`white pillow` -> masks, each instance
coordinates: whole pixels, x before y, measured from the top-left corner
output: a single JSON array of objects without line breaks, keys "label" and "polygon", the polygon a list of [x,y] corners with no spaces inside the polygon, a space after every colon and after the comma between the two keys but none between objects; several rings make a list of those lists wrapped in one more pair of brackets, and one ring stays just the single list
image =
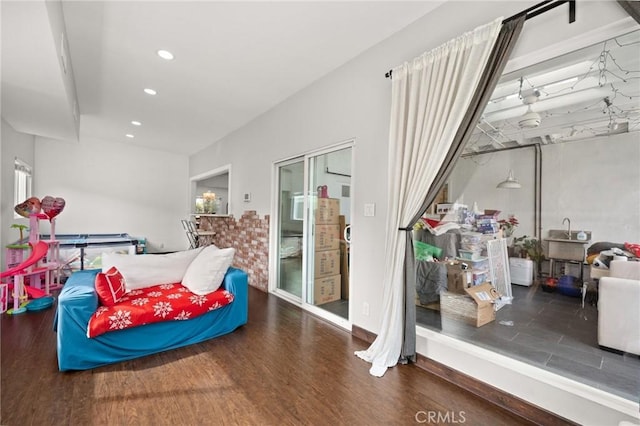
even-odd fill
[{"label": "white pillow", "polygon": [[235,249],[231,248],[219,249],[208,246],[192,261],[187,270],[181,283],[192,292],[198,295],[205,295],[217,290],[220,286],[228,269],[231,265],[235,254]]},{"label": "white pillow", "polygon": [[102,271],[107,271],[114,265],[124,278],[127,292],[133,290],[161,284],[165,284],[181,282],[187,269],[193,260],[203,251],[203,248],[183,251],[162,255],[148,254],[138,255],[134,255],[111,253],[102,253]]}]

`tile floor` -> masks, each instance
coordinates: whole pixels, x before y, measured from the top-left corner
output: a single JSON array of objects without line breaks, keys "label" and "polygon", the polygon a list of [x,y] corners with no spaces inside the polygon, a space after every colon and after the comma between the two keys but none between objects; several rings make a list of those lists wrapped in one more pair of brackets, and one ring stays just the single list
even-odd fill
[{"label": "tile floor", "polygon": [[640,394],[640,356],[613,353],[599,348],[597,342],[597,310],[595,304],[586,303],[582,308],[581,299],[554,293],[543,292],[539,286],[525,287],[513,285],[512,292],[514,297],[513,304],[505,306],[497,312],[495,321],[478,328],[447,317],[442,318],[437,310],[417,306],[417,323],[491,350],[496,350],[520,360],[589,385],[637,402]]}]

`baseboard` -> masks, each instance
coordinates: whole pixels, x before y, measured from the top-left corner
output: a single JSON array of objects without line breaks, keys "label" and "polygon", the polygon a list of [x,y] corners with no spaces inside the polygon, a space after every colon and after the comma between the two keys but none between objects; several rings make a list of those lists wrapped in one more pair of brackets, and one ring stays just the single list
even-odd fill
[{"label": "baseboard", "polygon": [[[508,411],[522,418],[535,424],[558,425],[577,424],[515,396],[442,364],[417,353],[416,366],[449,382],[479,397],[492,404]],[[378,335],[357,326],[352,325],[352,335],[357,338],[369,343],[373,342]]]}]

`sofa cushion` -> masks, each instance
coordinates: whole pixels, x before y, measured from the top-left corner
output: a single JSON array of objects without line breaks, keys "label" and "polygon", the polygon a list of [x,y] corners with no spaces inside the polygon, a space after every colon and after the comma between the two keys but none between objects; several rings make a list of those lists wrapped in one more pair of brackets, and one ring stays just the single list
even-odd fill
[{"label": "sofa cushion", "polygon": [[200,253],[204,249],[199,248],[195,249],[183,251],[162,255],[151,254],[135,255],[111,253],[102,253],[102,271],[105,272],[114,266],[120,271],[125,280],[127,292],[133,290],[161,284],[168,284],[181,282],[187,269],[191,263]]},{"label": "sofa cushion", "polygon": [[235,254],[235,249],[231,248],[219,249],[214,246],[208,246],[192,261],[187,270],[181,283],[192,292],[198,295],[205,295],[217,290],[220,286],[228,269],[231,265]]},{"label": "sofa cushion", "polygon": [[95,288],[101,305],[106,306],[113,306],[125,295],[126,289],[125,279],[116,267],[112,267],[106,272],[101,272],[96,275],[95,282]]}]

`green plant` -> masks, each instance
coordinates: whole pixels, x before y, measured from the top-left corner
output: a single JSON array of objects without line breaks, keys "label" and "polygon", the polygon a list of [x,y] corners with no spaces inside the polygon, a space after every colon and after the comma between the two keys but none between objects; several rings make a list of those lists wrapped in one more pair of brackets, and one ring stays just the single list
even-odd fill
[{"label": "green plant", "polygon": [[541,262],[545,259],[544,251],[542,245],[541,241],[534,237],[530,237],[525,235],[525,236],[514,238],[514,246],[519,249],[519,252],[539,264]]}]

